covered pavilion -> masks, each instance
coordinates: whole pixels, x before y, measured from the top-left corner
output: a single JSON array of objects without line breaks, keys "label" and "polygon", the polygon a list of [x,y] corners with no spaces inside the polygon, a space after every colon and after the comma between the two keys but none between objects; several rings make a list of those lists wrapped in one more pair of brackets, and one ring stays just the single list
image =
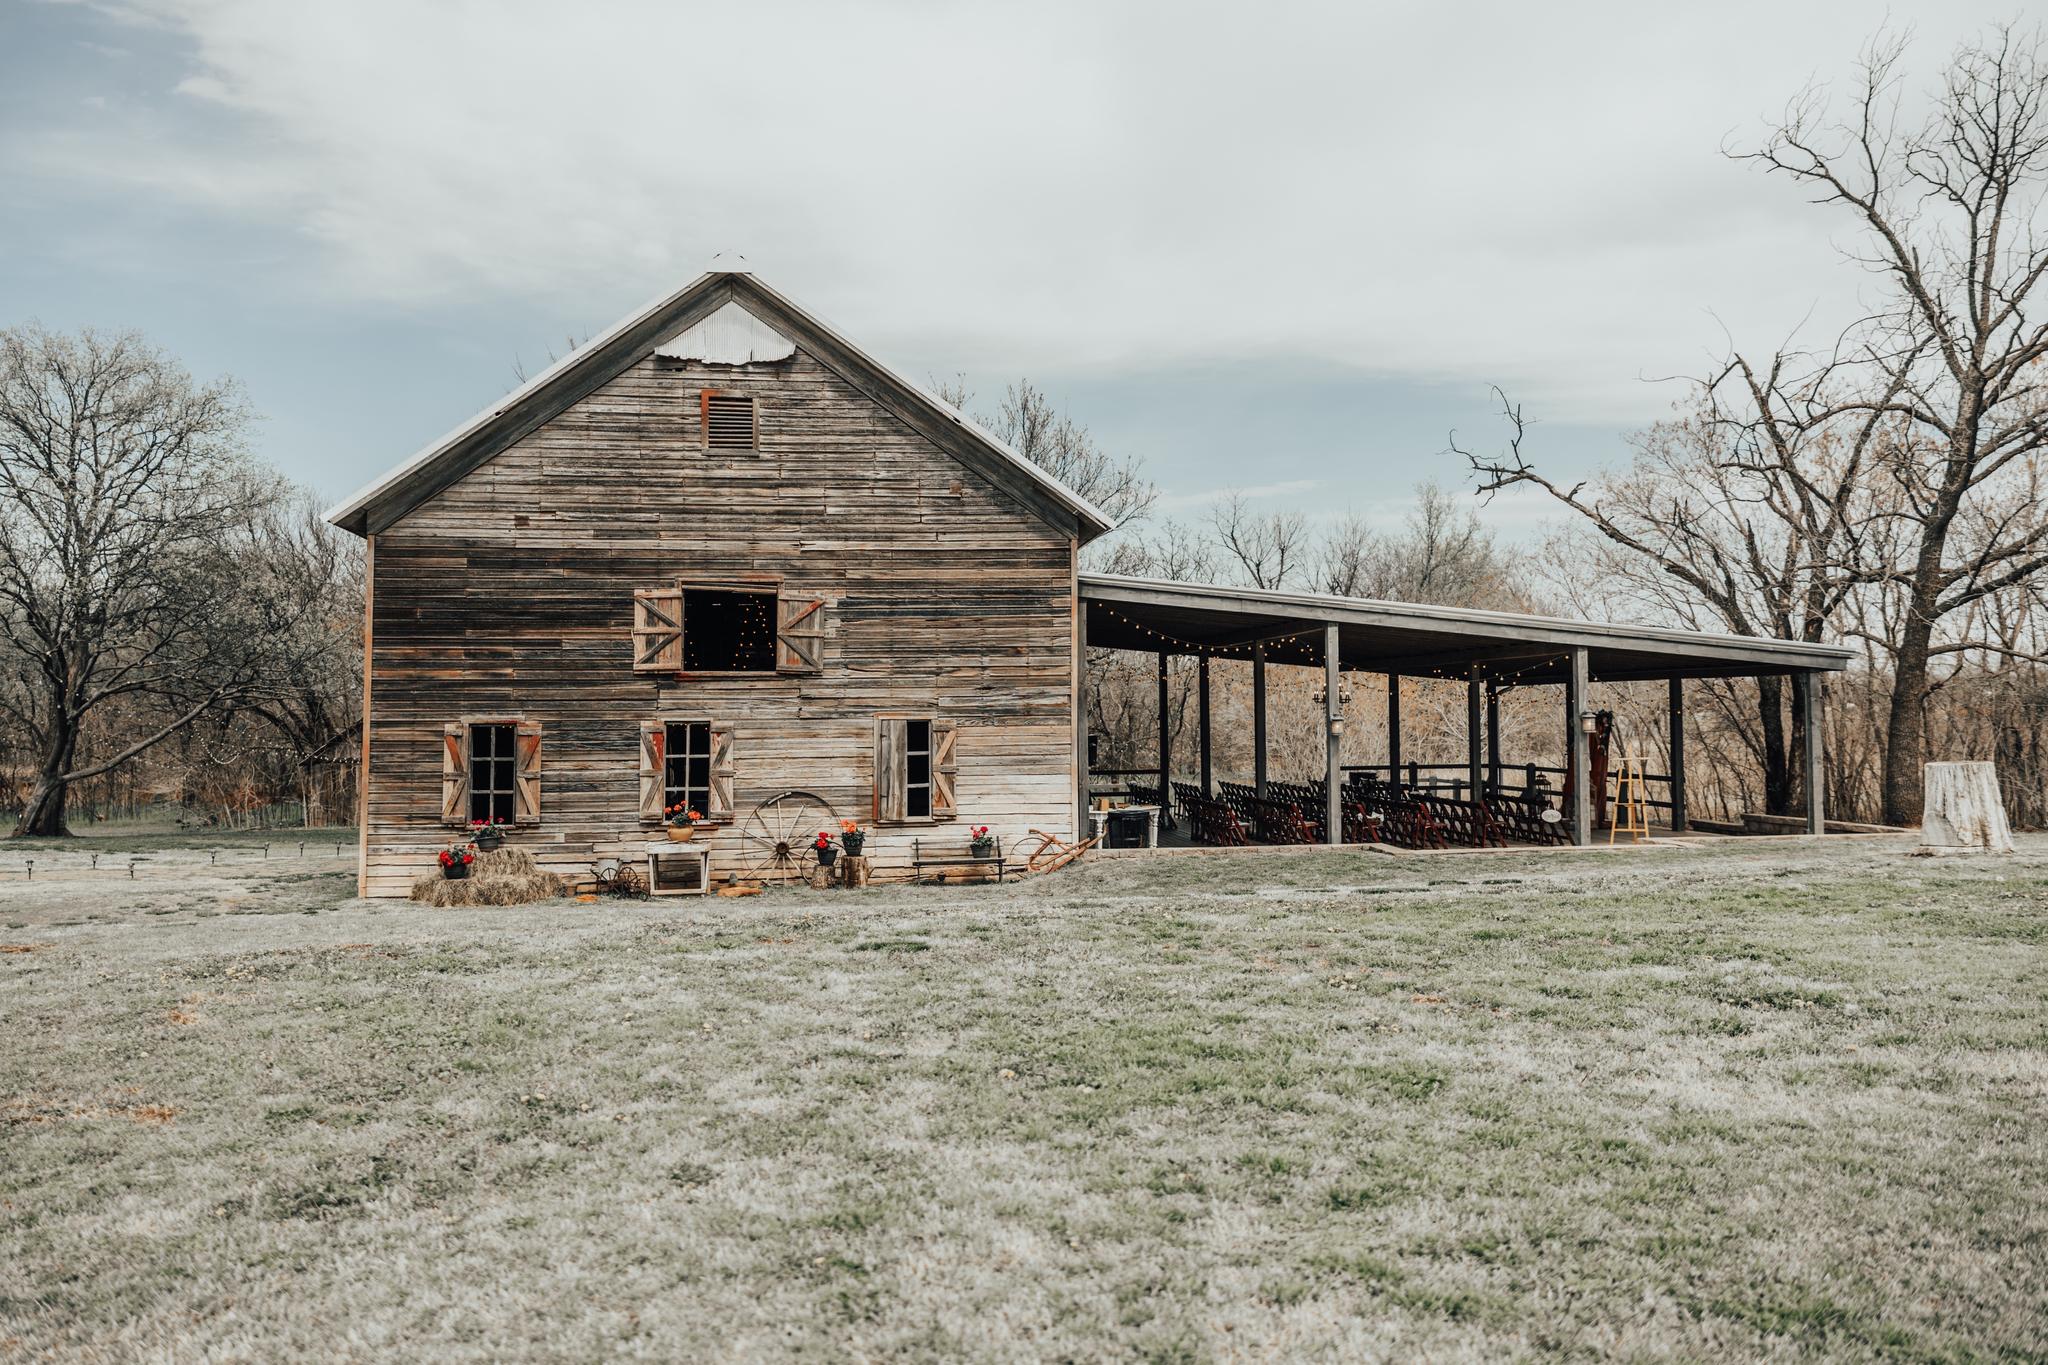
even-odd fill
[{"label": "covered pavilion", "polygon": [[[1247,589],[1084,573],[1078,582],[1083,688],[1090,647],[1156,653],[1159,661],[1159,795],[1171,802],[1172,743],[1168,720],[1167,662],[1176,655],[1196,656],[1200,791],[1213,791],[1209,663],[1213,659],[1247,660],[1252,665],[1254,784],[1261,798],[1267,790],[1266,675],[1270,665],[1321,669],[1327,758],[1316,822],[1328,844],[1344,842],[1343,693],[1347,674],[1379,674],[1387,678],[1387,731],[1389,782],[1401,786],[1400,678],[1420,676],[1463,679],[1467,685],[1466,785],[1478,801],[1502,788],[1498,722],[1499,686],[1559,685],[1567,756],[1564,819],[1572,843],[1590,844],[1594,827],[1589,748],[1595,713],[1586,706],[1591,682],[1666,681],[1670,718],[1669,824],[1676,833],[1687,829],[1685,793],[1684,682],[1697,677],[1789,676],[1804,735],[1803,771],[1808,833],[1824,832],[1819,674],[1846,669],[1852,651],[1836,646],[1274,590]],[[1077,761],[1082,829],[1089,797],[1089,764],[1084,737]]]}]

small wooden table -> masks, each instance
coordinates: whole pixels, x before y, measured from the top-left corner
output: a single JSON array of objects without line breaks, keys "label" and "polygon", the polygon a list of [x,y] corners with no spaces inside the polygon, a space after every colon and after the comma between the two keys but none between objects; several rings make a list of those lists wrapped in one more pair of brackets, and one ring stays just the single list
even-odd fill
[{"label": "small wooden table", "polygon": [[1090,808],[1089,815],[1092,835],[1103,841],[1098,847],[1109,847],[1105,838],[1109,816],[1117,814],[1143,814],[1147,817],[1146,848],[1157,848],[1161,809],[1158,805],[1129,805],[1121,807],[1114,807],[1107,811]]},{"label": "small wooden table", "polygon": [[[710,847],[705,843],[663,840],[647,843],[646,850],[649,895],[657,896],[707,895],[710,889],[709,865]],[[662,862],[681,862],[688,860],[696,863],[696,877],[694,886],[663,886],[660,875]]]}]

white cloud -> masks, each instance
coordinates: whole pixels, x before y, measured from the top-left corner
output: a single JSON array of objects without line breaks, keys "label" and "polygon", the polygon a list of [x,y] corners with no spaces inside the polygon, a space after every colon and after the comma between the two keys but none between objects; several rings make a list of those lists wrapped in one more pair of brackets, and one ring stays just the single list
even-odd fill
[{"label": "white cloud", "polygon": [[[1771,344],[1813,308],[1817,335],[1849,306],[1861,277],[1838,265],[1830,235],[1846,225],[1716,152],[1816,73],[1840,73],[1884,12],[1869,5],[1748,3],[1682,12],[1617,6],[1100,6],[424,4],[409,0],[282,6],[270,0],[145,0],[142,16],[190,38],[190,68],[164,80],[186,111],[39,129],[12,147],[45,175],[81,175],[300,232],[320,249],[325,289],[353,299],[616,300],[658,294],[726,248],[890,354],[943,355],[1008,372],[1302,355],[1411,378],[1499,379],[1555,419],[1642,420],[1669,402],[1639,377],[1701,368],[1726,325],[1744,342]],[[1979,17],[1950,4],[1921,21],[1923,72]]]}]

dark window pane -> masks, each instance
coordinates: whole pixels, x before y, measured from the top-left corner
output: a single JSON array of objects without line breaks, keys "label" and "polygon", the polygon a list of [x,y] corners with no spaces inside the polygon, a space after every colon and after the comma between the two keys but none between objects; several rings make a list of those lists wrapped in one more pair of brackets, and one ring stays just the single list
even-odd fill
[{"label": "dark window pane", "polygon": [[771,593],[684,589],[684,670],[694,672],[733,671],[774,671],[774,624],[776,595]]},{"label": "dark window pane", "polygon": [[906,791],[906,813],[913,817],[925,817],[930,815],[929,787],[913,786]]},{"label": "dark window pane", "polygon": [[907,757],[907,781],[913,785],[929,783],[930,771],[930,757],[928,753],[912,752]]}]

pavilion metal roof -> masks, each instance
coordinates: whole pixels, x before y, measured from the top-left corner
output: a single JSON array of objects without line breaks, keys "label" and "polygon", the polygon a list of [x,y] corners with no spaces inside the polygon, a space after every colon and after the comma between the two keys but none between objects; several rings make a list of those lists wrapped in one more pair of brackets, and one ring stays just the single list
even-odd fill
[{"label": "pavilion metal roof", "polygon": [[1316,594],[1186,583],[1101,574],[1081,574],[1079,578],[1089,646],[1250,658],[1254,642],[1264,641],[1270,662],[1322,665],[1324,626],[1338,626],[1340,666],[1361,671],[1464,678],[1476,663],[1492,675],[1526,684],[1565,682],[1571,649],[1585,647],[1593,680],[1617,681],[1716,676],[1751,676],[1845,669],[1854,654],[1847,648],[1761,638]]}]

